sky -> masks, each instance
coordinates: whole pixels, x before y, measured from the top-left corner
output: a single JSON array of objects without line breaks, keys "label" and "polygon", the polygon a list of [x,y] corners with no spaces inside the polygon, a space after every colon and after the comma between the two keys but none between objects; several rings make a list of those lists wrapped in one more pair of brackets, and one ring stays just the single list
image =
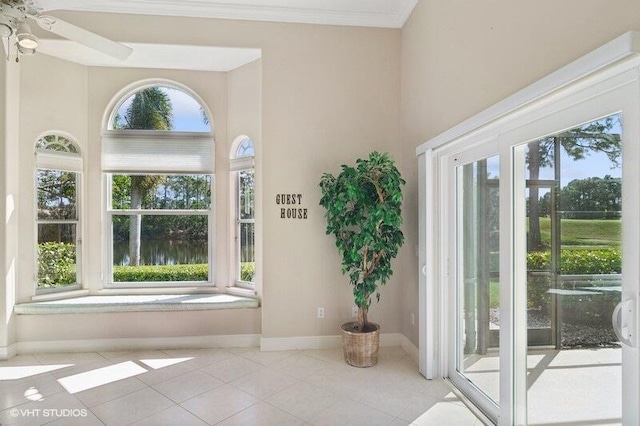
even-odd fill
[{"label": "sky", "polygon": [[[622,177],[622,169],[620,165],[615,165],[604,153],[596,151],[592,151],[587,154],[584,159],[576,160],[568,156],[565,150],[561,148],[561,156],[560,160],[561,168],[561,187],[565,187],[570,182],[576,179],[584,179],[592,177],[598,177],[602,178],[607,175],[614,177]],[[488,160],[487,166],[490,176],[499,176],[499,162],[497,156]],[[554,171],[553,167],[541,168],[539,178],[542,180],[554,180]],[[619,119],[611,129],[609,133],[614,134],[622,134],[622,145],[625,141]]]},{"label": "sky", "polygon": [[[199,103],[194,98],[182,91],[177,89],[166,87],[161,87],[168,95],[172,105],[173,113],[173,131],[203,132],[210,132],[210,126],[204,123]],[[122,117],[124,116],[133,99],[133,94],[122,103],[118,109],[118,114]]]}]

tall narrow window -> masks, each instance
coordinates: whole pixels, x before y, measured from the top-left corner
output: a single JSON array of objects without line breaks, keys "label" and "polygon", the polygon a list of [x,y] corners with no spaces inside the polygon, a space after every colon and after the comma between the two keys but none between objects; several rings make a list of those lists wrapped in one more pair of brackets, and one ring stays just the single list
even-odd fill
[{"label": "tall narrow window", "polygon": [[77,145],[68,138],[55,134],[42,136],[36,143],[36,167],[37,245],[38,270],[37,275],[37,291],[39,292],[78,288],[80,284],[80,227],[79,196],[80,174],[82,170],[82,159]]},{"label": "tall narrow window", "polygon": [[233,180],[235,187],[235,218],[236,222],[235,235],[235,272],[237,284],[241,286],[253,286],[255,271],[255,183],[254,160],[254,144],[248,137],[239,137],[233,145],[231,164],[230,169],[235,176]]},{"label": "tall narrow window", "polygon": [[210,285],[213,281],[213,231],[212,188],[214,164],[214,146],[209,118],[203,105],[184,90],[166,85],[154,85],[144,87],[123,98],[112,112],[109,129],[103,134],[103,170],[105,174],[107,201],[108,246],[107,251],[110,255],[109,284],[118,287],[148,287]]}]

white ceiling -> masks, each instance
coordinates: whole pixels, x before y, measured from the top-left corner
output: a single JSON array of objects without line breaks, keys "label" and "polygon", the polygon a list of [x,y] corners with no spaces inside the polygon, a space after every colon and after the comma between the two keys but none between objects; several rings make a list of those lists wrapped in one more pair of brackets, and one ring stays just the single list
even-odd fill
[{"label": "white ceiling", "polygon": [[[32,2],[47,15],[47,11],[61,10],[163,15],[168,16],[201,17],[279,22],[394,28],[402,28],[419,0],[216,0],[27,0]],[[177,69],[226,72],[246,64],[260,57],[261,49],[244,49],[219,47],[129,43],[122,43],[133,48],[134,52],[126,61],[117,60],[72,41],[41,39],[38,52],[88,66]]]},{"label": "white ceiling", "polygon": [[200,17],[265,21],[357,26],[392,28],[402,28],[419,0],[221,0],[73,0],[35,0],[36,5],[46,10],[69,10],[175,16]]}]

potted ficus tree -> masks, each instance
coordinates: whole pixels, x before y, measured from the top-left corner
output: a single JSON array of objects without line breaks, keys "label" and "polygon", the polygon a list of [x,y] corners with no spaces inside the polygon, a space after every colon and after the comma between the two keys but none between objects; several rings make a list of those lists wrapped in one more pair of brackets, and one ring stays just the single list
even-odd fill
[{"label": "potted ficus tree", "polygon": [[377,364],[380,325],[368,321],[367,316],[374,294],[378,302],[380,298],[379,286],[385,284],[392,274],[391,262],[404,242],[404,237],[400,228],[402,223],[401,211],[402,197],[401,186],[405,184],[391,157],[386,153],[372,152],[367,159],[358,159],[354,167],[343,165],[342,170],[337,176],[327,173],[323,174],[320,183],[322,194],[320,205],[326,209],[327,235],[332,234],[342,259],[342,273],[348,276],[353,289],[354,302],[358,309],[358,321],[347,323],[342,326],[345,361],[349,364],[358,367],[367,367]]}]

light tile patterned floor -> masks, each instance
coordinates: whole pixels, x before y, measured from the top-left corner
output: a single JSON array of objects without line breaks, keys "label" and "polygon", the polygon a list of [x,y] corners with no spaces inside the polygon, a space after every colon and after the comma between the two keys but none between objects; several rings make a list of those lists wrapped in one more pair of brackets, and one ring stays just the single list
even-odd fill
[{"label": "light tile patterned floor", "polygon": [[0,363],[0,425],[33,425],[50,424],[60,426],[87,425],[215,425],[337,425],[341,426],[416,425],[478,426],[482,424],[442,382],[425,380],[410,357],[399,347],[381,348],[378,366],[365,369],[350,367],[344,363],[340,349],[275,352],[261,352],[256,348],[177,350],[155,350],[140,352],[120,352],[22,355]]}]

